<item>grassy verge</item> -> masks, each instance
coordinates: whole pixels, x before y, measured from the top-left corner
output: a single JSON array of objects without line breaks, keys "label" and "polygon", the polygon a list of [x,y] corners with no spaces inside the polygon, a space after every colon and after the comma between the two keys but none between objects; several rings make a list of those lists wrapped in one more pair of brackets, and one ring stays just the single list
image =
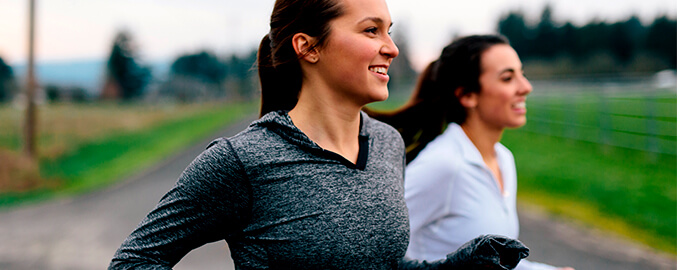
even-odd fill
[{"label": "grassy verge", "polygon": [[[30,190],[0,192],[0,208],[54,197],[78,194],[108,185],[154,164],[233,121],[255,112],[255,106],[251,104],[230,104],[228,105],[206,105],[198,109],[194,108],[187,110],[174,108],[187,113],[155,118],[145,124],[126,129],[116,128],[97,136],[89,137],[81,142],[69,145],[60,155],[55,156],[49,155],[41,157],[39,164],[40,179],[43,183]],[[40,139],[44,145],[49,145],[50,135]],[[63,140],[68,141],[77,140],[77,135]],[[125,108],[118,108],[121,115],[126,112]],[[117,109],[113,108],[108,113],[116,113]],[[88,109],[84,108],[86,114]]]},{"label": "grassy verge", "polygon": [[516,160],[519,181],[518,194],[520,201],[540,206],[553,213],[577,220],[594,227],[619,234],[659,250],[676,254],[676,187],[676,173],[677,155],[651,154],[646,152],[542,135],[519,130],[506,130],[502,142],[512,150]]},{"label": "grassy verge", "polygon": [[676,254],[677,202],[677,157],[676,153],[677,141],[676,93],[670,89],[640,89],[636,86],[611,89],[606,87],[585,88],[579,87],[562,87],[555,85],[550,90],[529,97],[528,124],[520,130],[507,130],[502,141],[515,153],[518,173],[520,201],[540,206],[553,213],[568,217],[594,227],[616,233],[664,252]]}]

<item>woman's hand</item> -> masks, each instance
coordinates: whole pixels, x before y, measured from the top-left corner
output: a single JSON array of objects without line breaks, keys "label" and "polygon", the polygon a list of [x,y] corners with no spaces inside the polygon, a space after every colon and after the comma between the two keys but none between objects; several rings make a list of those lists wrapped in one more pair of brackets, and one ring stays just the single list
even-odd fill
[{"label": "woman's hand", "polygon": [[457,250],[447,256],[446,264],[453,267],[452,269],[514,269],[520,261],[529,255],[529,249],[520,241],[503,236],[495,235],[482,235],[464,244]]},{"label": "woman's hand", "polygon": [[439,270],[450,269],[455,270],[459,269],[463,270],[472,269],[503,270],[514,269],[520,261],[529,255],[529,249],[520,241],[503,236],[493,235],[482,235],[464,244],[456,251],[451,253],[444,259],[432,262],[413,260],[405,257],[398,263],[398,269],[403,270]]}]

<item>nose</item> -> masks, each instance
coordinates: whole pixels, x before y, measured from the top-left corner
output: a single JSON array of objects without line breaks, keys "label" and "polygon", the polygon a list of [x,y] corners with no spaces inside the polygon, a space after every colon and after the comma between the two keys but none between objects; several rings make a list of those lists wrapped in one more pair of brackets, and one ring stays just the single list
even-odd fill
[{"label": "nose", "polygon": [[533,91],[533,88],[531,84],[527,78],[523,75],[521,77],[521,82],[519,92],[519,94],[524,96],[527,95]]},{"label": "nose", "polygon": [[399,54],[399,50],[398,48],[391,37],[392,36],[387,35],[386,41],[384,45],[381,47],[380,52],[381,54],[386,56],[389,58],[396,58]]}]

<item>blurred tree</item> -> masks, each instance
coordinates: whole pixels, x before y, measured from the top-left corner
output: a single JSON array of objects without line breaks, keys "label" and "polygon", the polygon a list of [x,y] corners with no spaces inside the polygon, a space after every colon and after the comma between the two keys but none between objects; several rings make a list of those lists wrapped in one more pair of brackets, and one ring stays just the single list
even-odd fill
[{"label": "blurred tree", "polygon": [[171,65],[170,70],[170,79],[162,85],[160,89],[160,94],[164,96],[171,97],[180,102],[193,102],[201,100],[206,100],[224,96],[223,86],[223,82],[226,76],[227,68],[212,52],[202,51],[201,52],[179,56]]},{"label": "blurred tree", "polygon": [[529,69],[542,74],[549,74],[553,71],[581,73],[596,72],[616,73],[621,72],[645,72],[656,71],[666,68],[677,68],[677,21],[666,16],[659,17],[649,26],[643,25],[638,17],[634,15],[626,20],[610,23],[595,19],[580,28],[568,21],[559,27],[552,17],[552,9],[548,4],[541,14],[540,20],[534,25],[527,24],[522,11],[514,11],[500,17],[498,24],[498,32],[506,37],[522,59],[539,67]]},{"label": "blurred tree", "polygon": [[46,86],[45,85],[45,90],[46,96],[48,101],[52,103],[57,102],[61,100],[62,96],[61,92],[58,86],[50,84]]},{"label": "blurred tree", "polygon": [[13,96],[15,89],[14,79],[14,75],[12,67],[5,63],[3,59],[0,56],[0,102],[4,102],[9,100]]},{"label": "blurred tree", "polygon": [[498,23],[497,30],[499,33],[507,37],[513,47],[517,52],[520,57],[526,57],[531,56],[532,52],[531,47],[531,43],[529,40],[532,34],[525,21],[524,14],[520,11],[513,11],[501,18]]},{"label": "blurred tree", "polygon": [[656,18],[649,28],[645,43],[646,49],[666,60],[670,67],[677,70],[677,20],[672,21],[666,16],[662,16],[657,18]]},{"label": "blurred tree", "polygon": [[536,36],[533,45],[533,54],[539,57],[548,58],[554,57],[560,49],[560,37],[552,17],[552,9],[550,5],[546,5],[542,11],[540,20],[536,28]]},{"label": "blurred tree", "polygon": [[560,46],[564,53],[572,57],[579,55],[576,47],[578,43],[578,30],[571,22],[567,22],[560,28],[559,32],[561,35],[561,46]]},{"label": "blurred tree", "polygon": [[78,103],[82,103],[87,102],[89,98],[88,97],[87,91],[85,88],[79,87],[76,87],[72,88],[70,93],[71,95],[71,100],[74,102]]},{"label": "blurred tree", "polygon": [[593,55],[597,52],[601,52],[607,50],[607,46],[609,43],[609,36],[608,31],[609,29],[606,23],[602,21],[593,21],[588,24],[580,28],[578,32],[578,40],[580,41],[577,46],[576,51],[579,55],[586,57]]},{"label": "blurred tree", "polygon": [[228,73],[227,78],[228,84],[228,88],[233,96],[236,98],[244,100],[249,100],[255,97],[258,83],[258,77],[255,66],[257,59],[257,51],[253,50],[244,56],[240,56],[233,54],[226,62]]},{"label": "blurred tree", "polygon": [[45,90],[46,96],[48,101],[53,102],[62,102],[62,101],[78,103],[83,103],[88,101],[88,96],[87,92],[84,88],[76,86],[61,86],[53,84],[49,84],[45,86]]},{"label": "blurred tree", "polygon": [[161,86],[160,94],[164,96],[170,96],[183,102],[188,102],[218,98],[229,98],[247,100],[254,97],[257,89],[257,74],[254,67],[258,51],[254,50],[243,57],[234,54],[221,61],[214,53],[203,51],[194,54],[184,55],[177,58],[171,66],[170,79]]},{"label": "blurred tree", "polygon": [[227,74],[227,66],[218,59],[213,53],[203,51],[195,54],[185,55],[180,57],[173,62],[170,69],[172,74],[170,75],[182,75],[192,77],[203,82],[218,85],[222,83]]},{"label": "blurred tree", "polygon": [[125,31],[121,31],[116,35],[110,56],[107,65],[107,80],[102,95],[105,98],[121,98],[124,100],[131,100],[142,96],[145,88],[151,79],[151,73],[150,68],[141,66],[136,60],[136,52],[129,34]]},{"label": "blurred tree", "polygon": [[639,48],[637,40],[642,40],[641,34],[644,29],[637,17],[633,16],[627,22],[618,22],[611,25],[609,33],[610,37],[608,46],[616,58],[623,63],[628,63]]}]

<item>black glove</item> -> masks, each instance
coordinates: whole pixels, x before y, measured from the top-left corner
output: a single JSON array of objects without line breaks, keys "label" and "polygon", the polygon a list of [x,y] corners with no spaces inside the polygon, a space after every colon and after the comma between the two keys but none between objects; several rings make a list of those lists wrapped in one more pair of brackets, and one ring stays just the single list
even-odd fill
[{"label": "black glove", "polygon": [[529,254],[529,249],[519,241],[502,236],[494,235],[482,235],[462,245],[459,249],[454,252],[449,254],[446,259],[433,262],[410,260],[405,258],[398,264],[398,269],[420,270],[467,269],[484,269],[505,270],[514,269],[522,258],[526,258]]}]

